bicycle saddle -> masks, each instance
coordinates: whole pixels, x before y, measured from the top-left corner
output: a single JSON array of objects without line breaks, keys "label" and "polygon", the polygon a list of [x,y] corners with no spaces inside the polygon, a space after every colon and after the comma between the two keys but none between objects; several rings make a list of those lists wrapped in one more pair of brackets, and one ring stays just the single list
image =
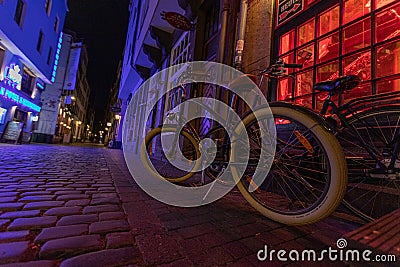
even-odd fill
[{"label": "bicycle saddle", "polygon": [[356,75],[346,75],[348,76],[343,76],[331,81],[331,80],[318,83],[314,85],[314,90],[316,91],[337,92],[341,92],[346,90],[350,90],[358,86],[361,81],[361,79]]},{"label": "bicycle saddle", "polygon": [[236,78],[229,83],[229,87],[230,89],[239,90],[250,90],[254,88],[254,85],[249,82],[248,78],[254,82],[256,85],[257,83],[257,77],[256,75],[248,74],[244,74]]}]

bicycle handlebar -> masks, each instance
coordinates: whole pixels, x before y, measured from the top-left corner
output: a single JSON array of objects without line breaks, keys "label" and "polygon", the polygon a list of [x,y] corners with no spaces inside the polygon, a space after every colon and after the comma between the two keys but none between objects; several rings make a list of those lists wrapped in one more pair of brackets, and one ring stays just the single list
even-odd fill
[{"label": "bicycle handlebar", "polygon": [[283,66],[285,68],[302,68],[303,66],[303,64],[288,63],[284,63]]}]

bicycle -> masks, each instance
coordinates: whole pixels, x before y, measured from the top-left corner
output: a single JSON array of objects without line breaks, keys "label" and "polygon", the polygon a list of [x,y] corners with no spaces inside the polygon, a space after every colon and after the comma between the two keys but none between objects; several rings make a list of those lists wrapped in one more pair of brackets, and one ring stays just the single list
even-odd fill
[{"label": "bicycle", "polygon": [[400,92],[393,92],[363,97],[351,100],[342,106],[337,106],[332,99],[333,96],[339,96],[357,87],[361,81],[359,77],[354,75],[349,75],[330,81],[322,82],[314,86],[314,91],[327,93],[327,97],[324,99],[322,108],[319,113],[329,123],[331,130],[342,145],[349,169],[348,178],[348,186],[343,203],[353,212],[366,221],[371,221],[392,211],[400,208],[400,161],[399,157],[400,143]]},{"label": "bicycle", "polygon": [[[244,125],[239,131],[246,131],[249,137],[250,149],[250,158],[244,175],[239,177],[234,163],[231,172],[240,191],[248,202],[257,210],[270,219],[291,225],[299,225],[313,223],[324,218],[334,211],[340,203],[345,191],[347,170],[346,164],[341,146],[327,127],[327,123],[320,117],[306,108],[285,103],[272,103],[271,107],[273,118],[262,105],[252,112],[243,117],[242,121]],[[226,165],[237,160],[230,151],[232,144],[223,126],[219,125],[204,136],[215,141],[217,149],[217,156],[205,171],[209,177],[222,183],[233,182],[219,179]],[[198,159],[201,148],[197,145],[201,137],[190,123],[183,126],[181,131],[176,131],[182,127],[181,113],[169,115],[177,122],[179,126],[171,127],[164,125],[165,131],[171,133],[173,148],[178,142],[187,159]],[[266,177],[260,177],[260,172],[254,168],[261,159],[263,138],[265,134],[263,124],[269,125],[272,119],[274,123],[277,135],[276,153],[268,156],[274,157],[271,166],[261,166],[271,170]],[[153,168],[165,179],[172,182],[181,182],[193,176],[200,166],[192,166],[183,173],[179,174],[167,175],[164,170],[170,170],[170,166],[163,169],[161,173]],[[297,64],[289,64],[279,61],[260,73],[262,77],[266,76],[274,78],[282,76],[285,68],[301,66]],[[149,132],[146,137],[146,145],[149,158],[154,155],[153,149],[161,138],[162,127],[158,127]],[[243,86],[240,79],[231,82],[231,86]],[[236,96],[232,96],[232,106],[236,100]],[[157,156],[167,156],[164,151]]]}]

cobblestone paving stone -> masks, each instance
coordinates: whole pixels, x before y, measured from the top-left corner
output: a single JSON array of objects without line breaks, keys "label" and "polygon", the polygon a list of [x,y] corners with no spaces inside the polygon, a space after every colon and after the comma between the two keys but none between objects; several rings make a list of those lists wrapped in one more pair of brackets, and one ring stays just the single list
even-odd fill
[{"label": "cobblestone paving stone", "polygon": [[[321,250],[333,245],[344,233],[355,229],[358,225],[334,217],[330,217],[314,225],[298,227],[289,227],[269,220],[261,216],[250,207],[236,189],[220,200],[206,206],[195,208],[183,208],[168,206],[153,199],[141,190],[130,176],[123,159],[122,151],[106,149],[98,146],[75,146],[41,145],[36,144],[17,146],[0,144],[0,228],[0,266],[60,266],[64,267],[75,266],[304,266],[304,263],[284,262],[259,262],[256,253],[266,245],[271,249],[312,249]],[[340,262],[323,262],[327,266],[346,266]],[[318,266],[307,262],[311,266]]]}]

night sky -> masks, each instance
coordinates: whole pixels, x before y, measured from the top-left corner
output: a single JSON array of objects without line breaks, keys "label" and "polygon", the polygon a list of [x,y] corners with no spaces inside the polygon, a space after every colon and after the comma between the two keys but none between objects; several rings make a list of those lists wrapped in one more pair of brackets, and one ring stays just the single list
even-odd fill
[{"label": "night sky", "polygon": [[76,32],[79,38],[86,44],[89,58],[87,75],[91,91],[90,103],[95,109],[96,114],[94,128],[98,130],[99,122],[103,120],[105,108],[108,100],[109,91],[115,81],[118,64],[119,60],[122,59],[125,42],[129,13],[128,8],[129,4],[129,0],[68,0],[69,13],[68,11],[64,28]]}]

